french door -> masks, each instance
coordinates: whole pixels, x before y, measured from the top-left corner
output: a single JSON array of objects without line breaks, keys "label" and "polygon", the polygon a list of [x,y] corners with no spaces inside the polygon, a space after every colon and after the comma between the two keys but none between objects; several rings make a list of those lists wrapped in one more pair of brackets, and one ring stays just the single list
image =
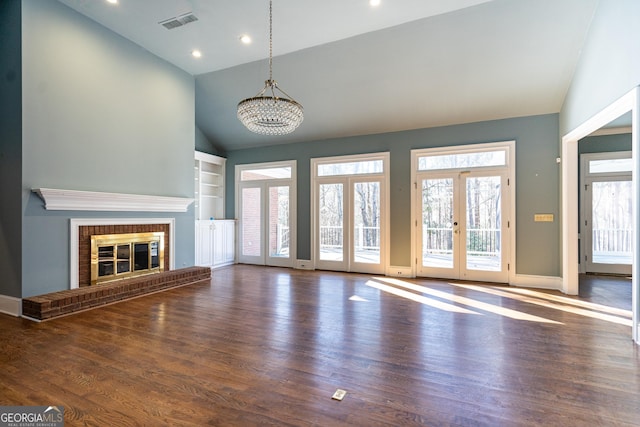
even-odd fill
[{"label": "french door", "polygon": [[412,150],[412,179],[414,183],[413,212],[415,267],[416,276],[509,283],[514,242],[510,227],[514,227],[513,216],[514,211],[515,141]]},{"label": "french door", "polygon": [[388,153],[338,157],[312,160],[313,179],[314,263],[317,269],[378,274],[384,274],[387,261],[388,198],[387,187]]},{"label": "french door", "polygon": [[381,231],[383,202],[381,198],[383,185],[383,180],[379,178],[347,177],[338,179],[318,180],[317,185],[317,197],[318,219],[316,227],[317,256],[316,267],[322,269],[379,274],[385,273],[382,262]]},{"label": "french door", "polygon": [[477,171],[430,173],[418,175],[418,204],[420,221],[417,228],[419,247],[417,275],[432,277],[499,282],[508,282],[508,247],[509,243],[505,213],[508,208],[507,176],[505,172]]},{"label": "french door", "polygon": [[293,267],[295,254],[295,231],[293,226],[295,209],[295,199],[291,171],[284,172],[284,177],[277,178],[283,173],[281,167],[266,167],[262,165],[242,165],[240,172],[235,172],[240,181],[237,188],[237,199],[239,216],[238,237],[238,262],[243,263],[274,266]]},{"label": "french door", "polygon": [[629,151],[620,153],[583,154],[583,178],[584,182],[583,205],[583,211],[584,219],[583,223],[585,272],[590,273],[624,274],[631,275],[633,259],[632,240],[633,231],[631,158]]}]

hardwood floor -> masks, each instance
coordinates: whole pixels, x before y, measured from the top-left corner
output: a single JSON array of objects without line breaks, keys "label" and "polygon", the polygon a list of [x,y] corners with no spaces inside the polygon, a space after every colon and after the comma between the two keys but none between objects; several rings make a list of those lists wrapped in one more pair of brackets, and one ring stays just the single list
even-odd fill
[{"label": "hardwood floor", "polygon": [[[629,309],[592,304],[588,299],[507,287],[420,279],[402,280],[364,275],[243,266],[234,266],[213,271],[211,284],[188,286],[41,323],[0,315],[0,405],[63,405],[66,425],[116,426],[291,425],[337,426],[341,425],[570,426],[640,426],[640,349],[631,340]],[[338,387],[348,392],[343,402],[330,399]]]}]

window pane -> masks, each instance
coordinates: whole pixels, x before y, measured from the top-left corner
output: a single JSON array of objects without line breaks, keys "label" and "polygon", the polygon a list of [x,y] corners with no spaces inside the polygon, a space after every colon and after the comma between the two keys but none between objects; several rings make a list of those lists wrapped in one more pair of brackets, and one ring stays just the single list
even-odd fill
[{"label": "window pane", "polygon": [[320,248],[320,260],[343,261],[343,208],[344,190],[342,184],[322,184],[319,188],[319,220],[320,234],[319,238]]},{"label": "window pane", "polygon": [[633,258],[633,219],[631,202],[632,198],[632,181],[605,181],[603,182],[593,182],[592,195],[592,251],[594,263],[613,264],[632,264]]},{"label": "window pane", "polygon": [[487,177],[475,177],[467,179],[466,193],[467,205],[466,237],[467,263],[466,269],[470,270],[501,271],[501,180],[499,176],[491,176]]},{"label": "window pane", "polygon": [[422,263],[424,267],[447,268],[453,268],[454,235],[453,206],[453,200],[454,184],[451,178],[443,179],[425,179],[422,183]]},{"label": "window pane", "polygon": [[370,160],[368,161],[363,161],[328,164],[322,164],[318,165],[318,176],[354,175],[361,174],[383,173],[383,160]]},{"label": "window pane", "polygon": [[290,245],[289,208],[289,186],[281,186],[277,187],[269,187],[269,257],[289,258],[290,254]]},{"label": "window pane", "polygon": [[380,264],[380,182],[363,182],[354,184],[353,188],[354,192],[353,227],[353,233],[354,261],[360,263]]},{"label": "window pane", "polygon": [[241,181],[253,181],[257,180],[280,179],[291,179],[291,167],[278,167],[276,168],[254,169],[241,171]]},{"label": "window pane", "polygon": [[588,173],[593,174],[603,173],[618,172],[632,172],[632,158],[625,158],[623,159],[589,160],[589,169]]},{"label": "window pane", "polygon": [[495,166],[506,166],[506,150],[499,150],[497,151],[492,151],[452,154],[425,156],[419,158],[418,163],[418,170],[422,171],[431,170],[453,169]]},{"label": "window pane", "polygon": [[245,256],[261,256],[262,253],[261,248],[262,241],[261,240],[262,233],[260,208],[261,204],[261,188],[243,188],[241,193],[242,201],[242,228],[241,253]]}]

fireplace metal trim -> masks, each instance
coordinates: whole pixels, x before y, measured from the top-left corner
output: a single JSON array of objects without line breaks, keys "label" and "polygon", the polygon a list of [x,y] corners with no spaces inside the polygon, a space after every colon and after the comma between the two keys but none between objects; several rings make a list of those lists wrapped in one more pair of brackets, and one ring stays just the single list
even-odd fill
[{"label": "fireplace metal trim", "polygon": [[175,218],[169,217],[163,218],[69,218],[69,236],[70,240],[69,245],[69,268],[70,272],[69,276],[69,289],[75,289],[79,288],[79,280],[78,270],[79,266],[78,245],[79,230],[81,226],[121,225],[152,224],[167,224],[169,227],[169,236],[168,241],[165,241],[169,250],[169,263],[168,270],[175,270],[175,236],[176,222]]},{"label": "fireplace metal trim", "polygon": [[[164,232],[144,232],[138,233],[95,235],[91,236],[91,285],[127,278],[162,272],[164,268]],[[136,252],[135,247],[147,245],[146,255],[147,259],[145,268],[136,268]],[[152,262],[155,255],[156,263]],[[119,270],[122,265],[123,271]]]}]

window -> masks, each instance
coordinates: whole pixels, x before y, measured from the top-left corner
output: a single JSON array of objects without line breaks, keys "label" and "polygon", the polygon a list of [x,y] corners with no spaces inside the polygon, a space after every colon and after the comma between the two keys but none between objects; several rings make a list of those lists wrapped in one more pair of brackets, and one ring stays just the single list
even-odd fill
[{"label": "window", "polygon": [[469,152],[420,156],[418,159],[418,171],[427,171],[486,167],[507,166],[507,154],[506,149],[497,149],[499,150]]},{"label": "window", "polygon": [[357,175],[368,174],[379,174],[383,172],[383,160],[363,160],[361,161],[355,161],[342,163],[338,162],[325,164],[318,164],[317,169],[317,176]]},{"label": "window", "polygon": [[588,165],[588,174],[602,174],[620,172],[632,172],[632,158],[621,158],[619,159],[593,160],[589,160]]}]

